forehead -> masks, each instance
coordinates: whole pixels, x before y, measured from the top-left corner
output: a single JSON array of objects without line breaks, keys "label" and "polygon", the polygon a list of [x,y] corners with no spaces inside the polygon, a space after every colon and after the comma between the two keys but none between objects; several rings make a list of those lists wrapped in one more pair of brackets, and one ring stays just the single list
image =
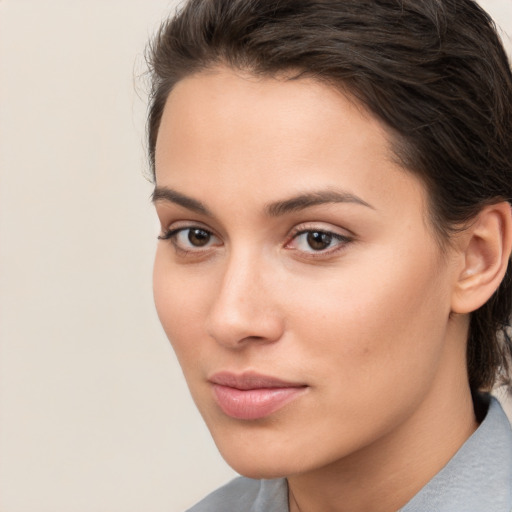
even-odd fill
[{"label": "forehead", "polygon": [[161,123],[156,146],[156,180],[158,186],[177,187],[188,195],[205,195],[214,190],[228,200],[248,192],[262,196],[267,201],[278,200],[286,192],[302,191],[312,186],[326,188],[340,186],[358,195],[364,194],[385,196],[382,192],[387,189],[390,201],[401,186],[424,188],[411,173],[405,172],[397,162],[391,147],[391,136],[381,123],[351,97],[328,85],[312,79],[261,78],[226,68],[219,68],[188,77],[177,84],[167,100]]},{"label": "forehead", "polygon": [[[157,169],[164,158],[185,156],[178,150],[193,139],[201,138],[202,143],[191,156],[198,156],[197,151],[207,152],[210,143],[216,147],[215,153],[220,156],[220,150],[236,150],[235,142],[243,142],[243,150],[247,155],[249,151],[264,149],[268,158],[282,158],[293,150],[297,157],[315,159],[327,146],[339,143],[337,133],[329,132],[328,128],[335,127],[353,147],[370,145],[381,158],[392,159],[390,136],[379,121],[369,114],[355,99],[324,83],[308,78],[294,79],[257,77],[248,73],[224,67],[218,67],[188,77],[177,83],[167,99],[159,129],[156,147],[156,161]],[[313,149],[314,154],[308,154]]]}]

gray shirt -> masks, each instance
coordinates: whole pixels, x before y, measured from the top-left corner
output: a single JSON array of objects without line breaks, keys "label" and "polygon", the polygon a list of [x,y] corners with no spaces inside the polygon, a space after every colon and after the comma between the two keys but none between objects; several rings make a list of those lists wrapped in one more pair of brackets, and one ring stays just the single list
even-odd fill
[{"label": "gray shirt", "polygon": [[[399,512],[512,512],[512,432],[510,424],[499,403],[493,397],[485,418],[477,429],[442,470],[415,495]],[[288,492],[286,479],[264,480],[254,480],[240,477],[215,491],[187,512],[288,512]]]}]

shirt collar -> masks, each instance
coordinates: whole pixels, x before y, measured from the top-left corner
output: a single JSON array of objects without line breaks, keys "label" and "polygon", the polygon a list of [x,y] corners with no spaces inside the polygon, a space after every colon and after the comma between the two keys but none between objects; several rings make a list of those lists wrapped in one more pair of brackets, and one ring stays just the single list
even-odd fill
[{"label": "shirt collar", "polygon": [[442,470],[417,494],[399,512],[424,512],[428,511],[445,512],[480,512],[484,511],[501,512],[510,512],[512,508],[512,433],[510,424],[498,401],[491,396],[488,412],[485,418],[477,429]]},{"label": "shirt collar", "polygon": [[[489,404],[487,413],[481,424],[441,471],[416,494],[399,512],[512,512],[512,432],[510,424],[498,401],[494,397],[483,396]],[[262,480],[260,491],[250,510],[254,512],[281,512],[288,511],[288,493],[286,479]]]}]

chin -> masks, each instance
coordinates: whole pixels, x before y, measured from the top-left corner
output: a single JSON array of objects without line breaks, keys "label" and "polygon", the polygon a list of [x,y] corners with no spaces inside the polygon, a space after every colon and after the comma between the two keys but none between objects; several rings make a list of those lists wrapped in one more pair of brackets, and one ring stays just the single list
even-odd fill
[{"label": "chin", "polygon": [[293,474],[300,472],[297,467],[293,467],[281,461],[278,461],[271,457],[269,459],[265,460],[260,459],[256,460],[245,457],[236,456],[234,457],[226,457],[221,453],[229,466],[242,476],[253,479],[267,479],[284,478]]},{"label": "chin", "polygon": [[222,439],[214,438],[220,453],[229,466],[242,476],[254,479],[268,479],[281,478],[309,471],[316,466],[315,461],[300,449],[295,443],[287,441],[278,442],[274,441],[266,442],[262,440],[250,440],[245,436],[227,435]]}]

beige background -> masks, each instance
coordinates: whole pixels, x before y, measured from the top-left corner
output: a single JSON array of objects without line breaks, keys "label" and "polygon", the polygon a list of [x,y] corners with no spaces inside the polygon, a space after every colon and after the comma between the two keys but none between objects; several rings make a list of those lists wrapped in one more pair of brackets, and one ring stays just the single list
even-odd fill
[{"label": "beige background", "polygon": [[[179,370],[153,310],[151,291],[151,267],[157,227],[149,201],[152,186],[143,178],[147,167],[143,149],[145,104],[144,93],[136,94],[134,77],[144,70],[142,55],[146,39],[176,3],[160,0],[0,0],[0,512],[92,512],[181,511],[234,474],[220,459],[190,399]],[[488,0],[483,3],[512,35],[512,0]]]}]

